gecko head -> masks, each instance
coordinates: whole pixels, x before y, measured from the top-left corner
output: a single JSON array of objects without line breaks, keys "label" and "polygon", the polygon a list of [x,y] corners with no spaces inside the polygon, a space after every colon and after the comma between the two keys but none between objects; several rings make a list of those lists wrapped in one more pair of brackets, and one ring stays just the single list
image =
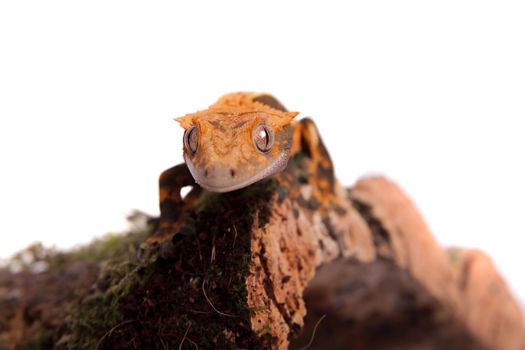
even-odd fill
[{"label": "gecko head", "polygon": [[183,152],[185,161],[196,182],[205,189],[214,192],[227,192],[245,187],[283,170],[286,166],[290,156],[293,134],[291,123],[293,119],[298,113],[285,111],[281,104],[272,96],[265,94],[241,93],[236,93],[223,96],[206,110],[184,116],[177,120],[185,130],[183,138]]}]

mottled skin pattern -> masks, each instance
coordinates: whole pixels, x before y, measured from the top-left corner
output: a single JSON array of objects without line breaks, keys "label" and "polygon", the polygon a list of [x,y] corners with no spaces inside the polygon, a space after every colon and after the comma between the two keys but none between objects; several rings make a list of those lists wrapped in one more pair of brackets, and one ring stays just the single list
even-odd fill
[{"label": "mottled skin pattern", "polygon": [[[285,171],[290,159],[297,157],[308,157],[308,169],[302,172],[303,181],[311,184],[313,191],[309,199],[309,206],[324,211],[330,209],[334,193],[334,171],[329,155],[312,120],[307,118],[297,121],[292,120],[298,113],[288,112],[280,102],[269,94],[253,93],[234,93],[225,95],[207,109],[177,119],[187,134],[193,127],[197,133],[196,150],[191,149],[185,142],[184,151],[185,163],[171,168],[162,173],[159,180],[160,192],[160,208],[161,214],[158,229],[146,242],[151,243],[160,243],[171,240],[177,234],[191,229],[190,213],[203,191],[226,192],[239,189],[274,175],[280,185],[288,188],[288,195],[300,203],[303,199],[298,187],[290,186],[292,175]],[[259,130],[260,124],[271,131],[273,143],[270,149],[264,152],[258,149],[254,140],[254,130]],[[183,200],[180,194],[181,187],[192,186],[193,188]]]}]

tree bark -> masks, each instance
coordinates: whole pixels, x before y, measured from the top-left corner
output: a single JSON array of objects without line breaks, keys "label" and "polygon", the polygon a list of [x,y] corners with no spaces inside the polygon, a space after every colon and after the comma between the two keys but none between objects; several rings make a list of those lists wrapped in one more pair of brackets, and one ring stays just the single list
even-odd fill
[{"label": "tree bark", "polygon": [[[520,309],[488,257],[477,250],[444,249],[438,244],[415,207],[396,185],[381,177],[364,178],[349,190],[336,183],[337,205],[326,212],[317,208],[311,184],[296,180],[284,182],[277,178],[242,190],[219,195],[207,193],[197,205],[191,219],[195,232],[157,247],[142,247],[140,258],[136,259],[139,244],[154,227],[154,221],[121,237],[110,237],[74,252],[62,253],[33,248],[30,259],[20,258],[17,273],[4,268],[0,273],[0,349],[50,348],[131,349],[288,349],[379,349],[525,349],[525,333]],[[301,193],[299,199],[290,199],[288,185]],[[136,214],[134,223],[145,218]]]}]

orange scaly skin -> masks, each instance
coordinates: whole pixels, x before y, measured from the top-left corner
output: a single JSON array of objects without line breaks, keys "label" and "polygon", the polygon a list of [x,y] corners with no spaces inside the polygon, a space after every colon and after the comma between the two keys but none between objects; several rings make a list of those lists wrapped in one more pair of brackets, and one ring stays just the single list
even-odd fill
[{"label": "orange scaly skin", "polygon": [[[176,233],[183,232],[187,228],[189,215],[202,191],[227,192],[246,187],[253,183],[275,175],[280,183],[288,183],[287,175],[281,172],[287,167],[289,159],[300,154],[309,158],[308,167],[306,171],[307,180],[312,186],[314,198],[318,208],[324,211],[330,207],[334,194],[334,175],[332,163],[312,120],[307,118],[299,121],[293,121],[298,112],[288,112],[279,101],[269,94],[251,93],[234,93],[225,95],[207,109],[176,119],[185,130],[184,163],[163,172],[159,178],[161,215],[158,230],[147,239],[147,243],[161,243],[172,239]],[[255,138],[262,125],[267,131],[265,140],[271,139],[271,147],[267,150],[261,151],[256,144]],[[192,186],[192,190],[182,201],[180,193],[181,187]],[[297,189],[289,188],[290,197],[297,200],[301,197]],[[194,133],[194,150],[188,143],[190,133]]]}]

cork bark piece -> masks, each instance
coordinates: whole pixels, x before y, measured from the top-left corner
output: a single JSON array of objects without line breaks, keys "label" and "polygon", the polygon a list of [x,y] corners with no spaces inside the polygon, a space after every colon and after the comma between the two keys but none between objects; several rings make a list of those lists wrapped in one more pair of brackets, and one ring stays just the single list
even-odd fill
[{"label": "cork bark piece", "polygon": [[[315,182],[306,181],[292,169],[274,179],[240,191],[222,194],[206,194],[189,213],[193,233],[173,240],[165,247],[151,247],[137,256],[136,250],[145,235],[155,231],[155,219],[145,218],[149,224],[125,236],[111,238],[71,253],[36,254],[35,263],[20,272],[0,270],[0,349],[22,349],[32,347],[115,349],[121,348],[176,349],[328,349],[525,349],[525,335],[521,310],[489,258],[478,250],[444,249],[434,238],[418,210],[398,186],[383,177],[363,178],[348,190],[335,181],[333,203],[321,210],[316,201]],[[85,275],[74,271],[89,271]]]}]

